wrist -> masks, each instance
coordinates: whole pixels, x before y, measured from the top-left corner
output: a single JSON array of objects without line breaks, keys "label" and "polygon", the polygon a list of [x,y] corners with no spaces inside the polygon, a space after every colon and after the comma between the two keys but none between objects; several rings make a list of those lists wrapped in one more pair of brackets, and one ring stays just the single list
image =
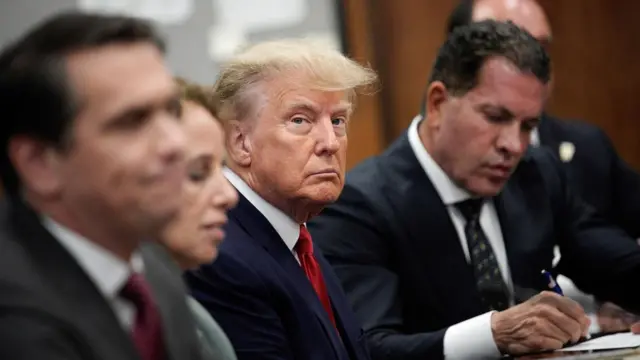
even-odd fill
[{"label": "wrist", "polygon": [[506,354],[507,345],[501,335],[501,330],[500,332],[501,327],[503,321],[501,312],[494,311],[491,315],[491,329],[494,342],[501,354]]}]

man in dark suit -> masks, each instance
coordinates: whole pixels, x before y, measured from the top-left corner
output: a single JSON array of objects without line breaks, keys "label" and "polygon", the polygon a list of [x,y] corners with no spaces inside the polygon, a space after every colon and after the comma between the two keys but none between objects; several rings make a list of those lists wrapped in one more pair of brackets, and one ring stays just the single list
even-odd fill
[{"label": "man in dark suit", "polygon": [[483,21],[455,30],[437,54],[427,89],[426,117],[415,119],[410,128],[383,154],[365,161],[350,172],[339,200],[328,207],[308,227],[336,272],[367,333],[373,359],[475,359],[558,348],[583,336],[590,324],[581,307],[572,300],[544,290],[548,287],[540,272],[551,267],[554,245],[560,245],[564,255],[561,271],[571,276],[579,285],[605,298],[639,311],[640,290],[634,285],[640,277],[640,249],[623,232],[599,219],[591,208],[573,195],[558,159],[545,149],[528,149],[531,131],[536,127],[548,92],[549,60],[542,46],[530,34],[510,22]]},{"label": "man in dark suit", "polygon": [[[579,195],[609,221],[622,228],[635,240],[640,238],[640,175],[619,157],[611,141],[599,127],[579,120],[560,119],[544,112],[538,127],[531,133],[531,145],[547,147],[560,158],[567,173],[567,177],[573,191]],[[551,27],[543,8],[534,0],[461,0],[451,14],[447,26],[448,33],[473,21],[492,19],[503,21],[510,20],[532,34],[547,49],[552,41]],[[612,331],[629,324],[634,317],[610,303],[599,304],[581,292],[564,276],[558,280],[563,283],[567,295],[580,299],[586,309],[598,314],[596,323],[593,328]],[[562,260],[558,251],[556,261]]]},{"label": "man in dark suit", "polygon": [[200,359],[194,325],[186,306],[184,286],[174,264],[162,260],[153,244],[140,248],[143,240],[156,237],[178,209],[185,168],[183,159],[184,135],[178,123],[179,99],[172,77],[164,63],[162,42],[152,27],[145,22],[128,17],[95,15],[71,12],[57,15],[45,20],[0,53],[0,106],[3,110],[0,137],[0,173],[6,196],[0,210],[0,359],[87,359],[173,360]]},{"label": "man in dark suit", "polygon": [[226,237],[216,261],[186,275],[186,279],[194,297],[213,315],[230,339],[240,360],[269,359],[365,360],[369,358],[362,331],[333,272],[312,241],[305,224],[326,205],[336,200],[343,186],[346,162],[347,126],[352,109],[352,98],[356,90],[374,81],[375,74],[336,51],[316,44],[292,39],[258,44],[231,60],[223,69],[214,88],[219,118],[226,124],[227,165],[225,175],[240,194],[238,205],[230,211]]},{"label": "man in dark suit", "polygon": [[[637,220],[640,216],[640,175],[620,158],[607,135],[597,126],[578,120],[560,119],[544,112],[538,127],[532,133],[531,145],[536,146],[541,145],[547,147],[561,159],[566,169],[569,181],[575,192],[595,208],[610,221],[619,226],[635,239],[640,239],[640,224]],[[478,21],[487,19],[510,20],[526,29],[548,49],[552,40],[551,26],[543,9],[535,0],[461,0],[452,12],[447,25],[448,33],[473,21]]]}]

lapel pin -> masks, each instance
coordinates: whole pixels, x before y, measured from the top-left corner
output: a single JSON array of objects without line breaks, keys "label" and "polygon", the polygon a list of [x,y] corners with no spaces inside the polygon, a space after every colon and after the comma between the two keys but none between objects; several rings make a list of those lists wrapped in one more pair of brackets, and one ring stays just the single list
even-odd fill
[{"label": "lapel pin", "polygon": [[575,153],[575,147],[573,143],[569,142],[562,142],[559,147],[559,153],[560,159],[564,162],[570,162],[572,159]]}]

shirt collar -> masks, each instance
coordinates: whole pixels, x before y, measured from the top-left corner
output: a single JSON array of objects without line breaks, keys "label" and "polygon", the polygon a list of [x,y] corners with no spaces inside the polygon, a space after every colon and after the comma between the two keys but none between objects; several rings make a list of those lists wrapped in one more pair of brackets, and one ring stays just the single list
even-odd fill
[{"label": "shirt collar", "polygon": [[440,197],[445,205],[451,205],[468,199],[472,197],[467,191],[457,186],[428,153],[419,137],[418,130],[419,123],[423,120],[421,116],[416,116],[413,120],[408,130],[408,137],[410,145],[419,163],[433,184]]},{"label": "shirt collar", "polygon": [[259,195],[243,180],[228,167],[223,170],[225,176],[228,180],[267,220],[272,226],[284,242],[291,252],[293,250],[299,238],[300,232],[300,225],[282,211],[265,200]]},{"label": "shirt collar", "polygon": [[48,217],[42,217],[43,226],[59,241],[74,258],[95,284],[103,295],[108,298],[115,298],[128,280],[132,272],[142,273],[144,269],[144,264],[140,253],[136,252],[132,255],[130,262],[128,263],[119,258],[109,251],[65,227]]}]

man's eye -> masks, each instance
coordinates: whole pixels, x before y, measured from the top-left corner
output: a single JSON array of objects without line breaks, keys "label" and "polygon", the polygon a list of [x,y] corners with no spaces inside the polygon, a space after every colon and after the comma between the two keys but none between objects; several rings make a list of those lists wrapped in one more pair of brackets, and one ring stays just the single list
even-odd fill
[{"label": "man's eye", "polygon": [[485,114],[485,116],[490,122],[497,123],[503,122],[506,120],[507,120],[504,116],[492,114]]},{"label": "man's eye", "polygon": [[332,124],[335,126],[340,126],[346,123],[346,122],[345,118],[342,117],[332,118]]}]

